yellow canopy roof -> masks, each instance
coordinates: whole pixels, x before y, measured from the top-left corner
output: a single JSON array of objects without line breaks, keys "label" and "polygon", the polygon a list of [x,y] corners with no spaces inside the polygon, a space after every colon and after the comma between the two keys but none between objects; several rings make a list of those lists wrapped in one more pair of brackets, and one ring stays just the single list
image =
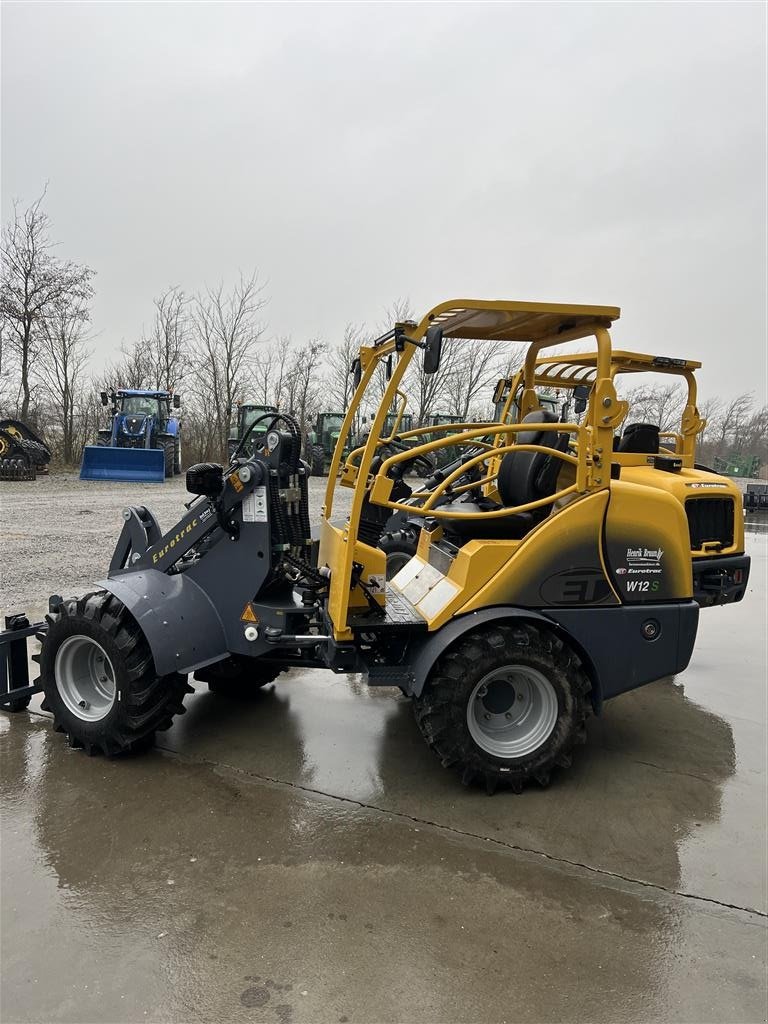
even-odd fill
[{"label": "yellow canopy roof", "polygon": [[508,301],[463,299],[444,302],[433,308],[422,321],[420,327],[441,326],[445,338],[461,338],[477,340],[501,340],[529,342],[568,332],[570,339],[589,336],[596,327],[608,327],[621,315],[618,307]]}]

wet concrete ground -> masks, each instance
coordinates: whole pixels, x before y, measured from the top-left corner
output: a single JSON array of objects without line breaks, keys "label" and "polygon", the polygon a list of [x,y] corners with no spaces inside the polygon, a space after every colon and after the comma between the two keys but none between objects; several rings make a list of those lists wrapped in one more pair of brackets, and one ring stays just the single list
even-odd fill
[{"label": "wet concrete ground", "polygon": [[753,578],[742,605],[703,611],[697,649],[688,672],[617,699],[589,727],[589,742],[548,789],[487,796],[461,787],[424,747],[406,701],[390,690],[367,690],[357,678],[305,671],[287,674],[246,704],[211,695],[202,685],[156,751],[111,762],[70,750],[43,714],[0,716],[2,771],[2,978],[0,1018],[4,1021],[214,1021],[297,1022],[494,1021],[762,1021],[766,1015],[766,534],[749,533]]}]

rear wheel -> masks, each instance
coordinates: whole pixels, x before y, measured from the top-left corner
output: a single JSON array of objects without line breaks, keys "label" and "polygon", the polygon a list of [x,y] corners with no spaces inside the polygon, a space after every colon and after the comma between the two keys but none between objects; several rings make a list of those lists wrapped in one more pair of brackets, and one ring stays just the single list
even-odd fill
[{"label": "rear wheel", "polygon": [[150,649],[140,629],[123,604],[111,594],[99,591],[77,600],[68,600],[46,616],[49,627],[47,633],[37,635],[43,644],[39,659],[44,694],[43,709],[53,713],[55,730],[66,733],[72,746],[84,748],[88,753],[100,752],[110,755],[144,747],[150,743],[155,732],[168,729],[175,715],[183,713],[183,697],[191,690],[184,675],[174,673],[164,676],[157,675]]},{"label": "rear wheel", "polygon": [[240,700],[252,697],[263,687],[274,681],[283,670],[283,666],[262,662],[258,659],[232,655],[228,658],[196,672],[195,679],[207,683],[210,691],[218,695]]},{"label": "rear wheel", "polygon": [[323,476],[325,471],[325,453],[322,445],[313,445],[311,452],[311,475],[316,476]]},{"label": "rear wheel", "polygon": [[530,779],[546,786],[553,768],[570,766],[572,746],[585,740],[585,723],[590,683],[576,656],[552,633],[530,623],[498,625],[462,638],[437,661],[421,695],[414,702],[417,723],[428,743],[444,765],[457,769],[464,783],[482,782],[489,793],[504,785],[519,793]]},{"label": "rear wheel", "polygon": [[416,529],[409,526],[396,531],[383,534],[378,543],[379,548],[386,553],[386,580],[391,580],[416,553],[418,545],[418,533]]},{"label": "rear wheel", "polygon": [[181,451],[181,444],[180,439],[177,435],[174,441],[174,457],[173,472],[177,475],[182,472]]}]

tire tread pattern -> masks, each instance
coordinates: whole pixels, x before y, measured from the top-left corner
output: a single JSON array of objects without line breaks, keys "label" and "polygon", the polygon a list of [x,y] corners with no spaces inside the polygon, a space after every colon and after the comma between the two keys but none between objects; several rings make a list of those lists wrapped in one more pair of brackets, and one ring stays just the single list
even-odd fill
[{"label": "tire tread pattern", "polygon": [[[117,598],[105,591],[96,591],[77,599],[69,599],[47,614],[48,632],[36,635],[43,645],[41,653],[33,658],[40,663],[44,698],[41,709],[53,713],[55,731],[66,733],[70,746],[85,749],[87,754],[101,753],[108,756],[144,748],[152,743],[155,732],[169,729],[174,716],[184,713],[183,701],[186,694],[192,692],[185,675],[174,673],[163,676],[157,675],[149,646],[135,621],[123,604]],[[54,673],[56,643],[64,640],[79,621],[110,639],[119,652],[126,678],[117,683],[121,697],[107,716],[99,722],[81,722],[68,709],[59,695]],[[54,643],[54,651],[46,649]],[[121,670],[115,665],[118,676]]]},{"label": "tire tread pattern", "polygon": [[[555,633],[540,629],[535,623],[501,624],[464,636],[438,659],[420,696],[414,700],[414,712],[420,731],[442,765],[457,771],[465,785],[483,784],[489,794],[506,787],[519,794],[530,780],[547,787],[553,768],[570,766],[572,748],[586,741],[586,722],[591,684],[576,654],[565,645]],[[523,662],[530,662],[557,684],[560,713],[552,734],[534,754],[515,762],[497,759],[481,750],[472,739],[466,723],[466,703],[474,687],[486,673],[507,659],[511,662],[518,658]]]}]

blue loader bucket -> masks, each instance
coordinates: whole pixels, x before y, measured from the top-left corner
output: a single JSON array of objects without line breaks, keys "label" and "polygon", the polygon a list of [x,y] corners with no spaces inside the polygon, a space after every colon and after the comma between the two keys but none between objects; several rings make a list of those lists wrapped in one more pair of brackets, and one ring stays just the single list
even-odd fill
[{"label": "blue loader bucket", "polygon": [[162,483],[165,479],[165,458],[163,449],[149,449],[110,447],[92,445],[84,447],[80,475],[81,480],[96,480],[153,483]]}]

